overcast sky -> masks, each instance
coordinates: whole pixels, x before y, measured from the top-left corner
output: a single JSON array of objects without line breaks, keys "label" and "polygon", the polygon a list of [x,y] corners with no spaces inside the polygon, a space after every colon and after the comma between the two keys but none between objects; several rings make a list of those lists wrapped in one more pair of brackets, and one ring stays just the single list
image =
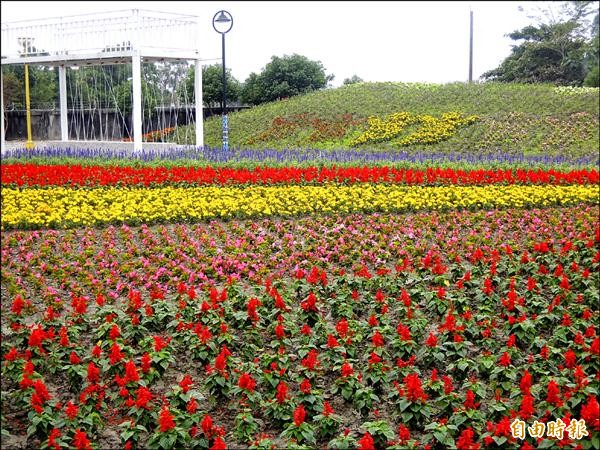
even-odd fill
[{"label": "overcast sky", "polygon": [[91,1],[65,2],[1,1],[2,22],[96,12],[138,8],[198,15],[201,40],[201,57],[207,64],[220,63],[221,39],[212,27],[212,19],[217,10],[226,9],[234,18],[234,27],[226,36],[226,65],[237,79],[243,83],[251,72],[260,72],[273,55],[281,56],[296,53],[321,62],[328,73],[335,76],[333,85],[338,86],[347,78],[355,74],[367,81],[438,82],[467,81],[469,56],[469,9],[474,12],[474,78],[495,67],[510,54],[512,41],[504,35],[533,22],[517,7],[530,5],[534,2],[370,2],[356,1],[347,2],[159,1]]}]

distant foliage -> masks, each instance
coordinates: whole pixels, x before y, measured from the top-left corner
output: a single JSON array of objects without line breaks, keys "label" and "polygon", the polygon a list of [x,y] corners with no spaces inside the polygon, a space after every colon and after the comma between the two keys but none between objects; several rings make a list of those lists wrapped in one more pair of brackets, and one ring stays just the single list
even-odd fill
[{"label": "distant foliage", "polygon": [[344,85],[354,84],[363,82],[364,80],[355,74],[352,77],[344,79],[343,84]]},{"label": "distant foliage", "polygon": [[[222,66],[220,63],[202,67],[202,92],[203,104],[210,109],[220,106],[222,99],[222,88],[223,84],[222,79]],[[195,98],[194,94],[195,74],[195,68],[193,65],[188,71],[185,81],[178,94],[181,101],[185,103],[191,102]],[[241,83],[231,74],[231,70],[226,68],[226,80],[227,90],[226,94],[227,104],[239,101],[241,90]]]},{"label": "distant foliage", "polygon": [[320,61],[313,61],[302,55],[294,54],[290,56],[286,55],[282,57],[273,56],[271,60],[265,67],[260,74],[251,73],[245,83],[241,94],[242,102],[253,105],[264,103],[326,88],[328,82],[333,80],[333,75],[326,75],[324,67]]},{"label": "distant foliage", "polygon": [[[598,40],[598,2],[585,1],[559,2],[552,4],[548,10],[542,12],[542,17],[537,16],[538,24],[527,26],[506,35],[519,44],[513,45],[512,52],[497,68],[482,74],[483,79],[505,82],[530,83],[550,83],[561,85],[581,86],[585,82],[587,86],[597,86],[598,60],[599,45]],[[586,18],[595,12],[595,17],[590,25]]]}]

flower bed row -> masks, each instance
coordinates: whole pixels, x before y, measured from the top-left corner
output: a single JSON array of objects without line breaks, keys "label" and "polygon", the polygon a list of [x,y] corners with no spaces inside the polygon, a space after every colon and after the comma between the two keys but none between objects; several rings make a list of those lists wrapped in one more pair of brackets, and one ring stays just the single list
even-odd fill
[{"label": "flower bed row", "polygon": [[[29,413],[26,420],[29,447],[101,447],[107,431],[112,431],[120,446],[148,448],[219,448],[239,446],[289,448],[421,448],[425,446],[464,449],[593,446],[600,430],[597,386],[600,348],[597,284],[600,280],[600,231],[596,208],[580,207],[563,209],[433,213],[410,216],[384,215],[306,219],[294,224],[272,221],[128,228],[87,229],[74,231],[2,232],[3,302],[2,379],[12,405]],[[587,435],[576,437],[566,430],[560,437],[514,439],[510,425],[514,419],[545,424],[561,419],[570,427],[573,420],[585,420]],[[285,271],[278,277],[255,266],[251,277],[246,263],[273,267],[284,259]],[[344,260],[346,245],[362,255]]]},{"label": "flower bed row", "polygon": [[406,186],[362,183],[348,186],[335,184],[231,187],[166,187],[150,188],[126,187],[70,188],[64,187],[30,188],[2,188],[2,228],[66,227],[110,223],[146,223],[160,221],[194,221],[216,218],[282,216],[293,216],[312,213],[348,213],[366,211],[407,211],[476,208],[495,208],[567,205],[583,202],[597,204],[600,190],[600,185],[578,185],[570,186],[536,185],[442,186],[438,187]]},{"label": "flower bed row", "polygon": [[355,150],[326,150],[310,148],[262,149],[242,149],[233,148],[225,151],[221,148],[205,147],[192,148],[182,147],[145,149],[140,152],[131,152],[131,150],[94,147],[79,148],[75,147],[61,148],[46,147],[30,149],[21,148],[7,149],[3,157],[4,161],[35,160],[46,162],[48,159],[93,160],[103,163],[109,161],[128,162],[132,160],[138,162],[148,162],[165,161],[182,165],[201,162],[222,164],[227,163],[241,163],[296,164],[429,164],[464,164],[493,165],[554,166],[558,165],[579,166],[598,166],[600,160],[597,155],[575,157],[563,154],[559,155],[537,155],[527,154],[516,147],[500,152],[497,147],[467,151],[460,149],[449,151],[371,151],[367,149]]},{"label": "flower bed row", "polygon": [[2,184],[22,186],[71,185],[81,186],[173,184],[180,183],[205,185],[210,184],[277,184],[337,182],[341,183],[380,182],[414,185],[431,185],[442,184],[465,185],[502,184],[591,184],[600,182],[599,170],[591,169],[562,171],[553,169],[544,170],[504,169],[475,170],[471,169],[458,169],[434,167],[425,169],[407,169],[382,166],[368,167],[257,167],[253,168],[201,167],[143,167],[60,165],[16,164],[5,164],[0,167]]}]

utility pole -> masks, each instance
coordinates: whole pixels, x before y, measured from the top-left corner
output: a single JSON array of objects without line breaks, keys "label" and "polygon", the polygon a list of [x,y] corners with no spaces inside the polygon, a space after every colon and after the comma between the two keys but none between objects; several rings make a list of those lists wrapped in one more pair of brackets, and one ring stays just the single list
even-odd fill
[{"label": "utility pole", "polygon": [[474,11],[470,10],[470,30],[469,51],[469,82],[470,84],[473,80],[473,12]]}]

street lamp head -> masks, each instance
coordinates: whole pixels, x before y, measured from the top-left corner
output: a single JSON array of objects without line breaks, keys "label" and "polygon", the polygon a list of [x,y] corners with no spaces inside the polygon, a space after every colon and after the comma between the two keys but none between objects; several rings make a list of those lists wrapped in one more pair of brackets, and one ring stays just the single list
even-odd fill
[{"label": "street lamp head", "polygon": [[233,19],[230,13],[224,10],[220,10],[222,11],[217,12],[213,18],[213,28],[219,33],[224,34],[230,31],[233,25]]},{"label": "street lamp head", "polygon": [[231,19],[230,19],[226,16],[224,11],[220,11],[219,13],[219,17],[216,20],[216,22],[225,22],[227,23],[231,21]]}]

